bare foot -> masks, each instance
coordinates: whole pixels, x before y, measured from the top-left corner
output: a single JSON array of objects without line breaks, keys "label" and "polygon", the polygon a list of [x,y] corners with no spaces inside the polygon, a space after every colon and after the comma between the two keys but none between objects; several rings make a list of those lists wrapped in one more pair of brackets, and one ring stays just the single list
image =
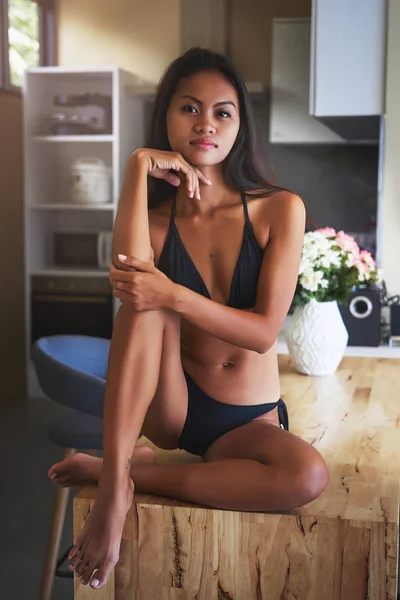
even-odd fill
[{"label": "bare foot", "polygon": [[[103,463],[103,458],[88,455],[84,453],[77,453],[54,465],[48,470],[48,475],[53,482],[65,487],[73,486],[80,488],[84,487],[90,483],[99,481]],[[137,446],[133,455],[132,464],[141,463],[141,462],[156,463],[156,456],[153,450],[147,446]]]},{"label": "bare foot", "polygon": [[[103,486],[100,480],[103,464],[103,459],[82,453],[77,453],[50,467],[48,474],[52,481],[65,487],[70,486],[82,487],[91,482],[99,482],[99,487],[95,503],[68,557],[71,561],[69,569],[74,570],[77,577],[81,577],[81,582],[84,586],[90,582],[94,569],[96,571],[90,585],[95,589],[104,586],[111,571],[119,559],[119,551],[122,533],[127,513],[131,507],[134,488],[133,482],[130,478],[123,489],[113,490],[103,482]],[[156,464],[156,456],[153,450],[147,446],[137,446],[132,459],[132,465],[140,463]]]},{"label": "bare foot", "polygon": [[131,507],[134,489],[133,481],[129,478],[122,488],[112,490],[105,482],[100,481],[97,497],[94,505],[85,522],[82,530],[69,554],[70,564],[69,569],[75,571],[75,575],[80,578],[83,585],[90,583],[91,588],[98,589],[105,585],[111,571],[119,560],[119,555],[122,533],[127,513]]}]

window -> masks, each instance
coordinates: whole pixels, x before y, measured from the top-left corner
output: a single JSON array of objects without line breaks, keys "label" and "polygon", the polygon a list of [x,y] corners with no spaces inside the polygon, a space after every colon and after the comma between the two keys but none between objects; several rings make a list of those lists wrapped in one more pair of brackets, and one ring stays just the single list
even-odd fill
[{"label": "window", "polygon": [[0,35],[0,88],[12,91],[18,91],[22,85],[24,71],[28,68],[53,64],[54,48],[53,23],[53,0],[0,0],[1,4],[0,17],[1,28]]}]

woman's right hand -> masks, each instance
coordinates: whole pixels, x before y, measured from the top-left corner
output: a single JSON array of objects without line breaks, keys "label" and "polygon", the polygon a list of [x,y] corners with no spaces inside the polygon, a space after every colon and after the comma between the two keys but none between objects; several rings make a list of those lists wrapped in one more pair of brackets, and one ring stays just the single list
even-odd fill
[{"label": "woman's right hand", "polygon": [[[211,185],[211,181],[196,167],[189,164],[180,153],[171,151],[165,151],[148,148],[142,148],[135,151],[133,155],[137,155],[138,160],[145,162],[147,164],[148,174],[154,178],[163,179],[172,185],[177,187],[181,184],[181,180],[185,180],[187,190],[189,197],[195,197],[200,200],[200,181],[206,185]],[[180,176],[170,171],[175,170]]]}]

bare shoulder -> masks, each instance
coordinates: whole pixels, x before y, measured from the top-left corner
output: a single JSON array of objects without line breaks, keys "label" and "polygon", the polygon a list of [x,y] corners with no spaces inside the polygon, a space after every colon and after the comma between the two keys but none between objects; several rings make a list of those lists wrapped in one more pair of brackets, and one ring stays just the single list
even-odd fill
[{"label": "bare shoulder", "polygon": [[262,211],[263,214],[268,215],[277,214],[275,215],[289,214],[294,213],[301,214],[305,212],[305,204],[301,197],[294,193],[284,190],[280,190],[275,193],[263,196],[262,195],[258,195],[252,198],[251,191],[247,196],[251,203],[257,205],[257,210]]},{"label": "bare shoulder", "polygon": [[259,196],[251,198],[251,192],[247,197],[251,206],[251,212],[253,227],[257,237],[261,243],[262,247],[266,246],[272,232],[279,232],[290,227],[297,228],[304,231],[305,225],[306,213],[304,201],[297,195],[285,190],[281,190],[276,193],[264,196]]},{"label": "bare shoulder", "polygon": [[268,221],[270,228],[270,233],[279,233],[298,230],[304,233],[306,222],[306,211],[305,204],[301,197],[296,194],[286,190],[282,190],[265,198],[266,201],[263,206],[263,214]]},{"label": "bare shoulder", "polygon": [[264,206],[264,210],[269,213],[274,220],[278,219],[279,220],[288,218],[291,219],[301,219],[305,218],[305,205],[301,197],[296,194],[286,190],[282,190],[265,198],[266,202]]},{"label": "bare shoulder", "polygon": [[306,224],[306,210],[304,202],[299,196],[288,191],[281,191],[271,197],[273,204],[271,219],[271,226],[270,233],[271,237],[280,240],[289,239],[295,243],[295,240],[299,240],[303,238]]}]

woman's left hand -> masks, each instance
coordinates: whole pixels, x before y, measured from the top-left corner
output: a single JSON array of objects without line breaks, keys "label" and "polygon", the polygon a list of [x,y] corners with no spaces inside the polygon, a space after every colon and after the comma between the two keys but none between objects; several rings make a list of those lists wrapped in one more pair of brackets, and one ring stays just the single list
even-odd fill
[{"label": "woman's left hand", "polygon": [[110,268],[110,284],[114,288],[113,295],[121,300],[123,304],[138,312],[144,311],[166,309],[174,309],[176,285],[162,272],[155,267],[153,263],[143,261],[134,257],[128,257],[121,259],[119,254],[122,266],[131,268],[128,270],[117,269],[113,264]]}]

